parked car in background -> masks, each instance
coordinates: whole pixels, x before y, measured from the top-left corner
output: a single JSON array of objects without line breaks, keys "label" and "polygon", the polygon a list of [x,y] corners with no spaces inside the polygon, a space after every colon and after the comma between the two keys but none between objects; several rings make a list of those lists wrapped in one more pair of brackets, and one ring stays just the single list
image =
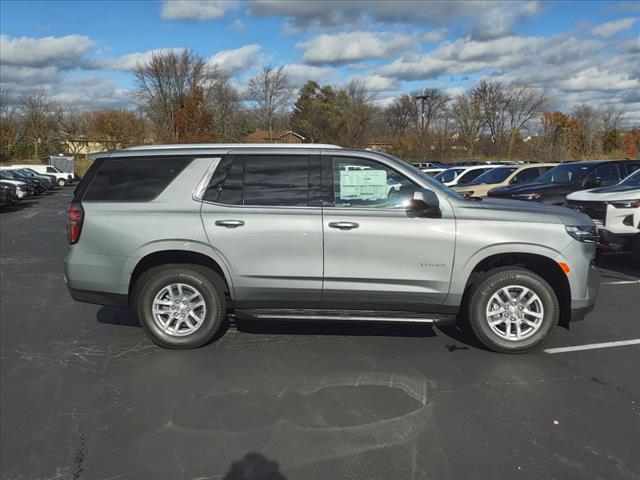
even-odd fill
[{"label": "parked car in background", "polygon": [[433,177],[438,174],[447,169],[443,167],[438,167],[440,168],[421,168],[420,170],[429,175]]},{"label": "parked car in background", "polygon": [[61,187],[65,186],[72,183],[74,179],[72,173],[66,173],[62,172],[53,165],[41,165],[23,164],[18,165],[12,165],[10,168],[18,169],[23,168],[27,168],[33,171],[38,174],[45,175],[50,175],[54,177],[57,185]]},{"label": "parked car in background", "polygon": [[459,193],[467,196],[482,197],[486,196],[491,189],[511,185],[520,185],[531,182],[535,180],[548,170],[558,165],[554,163],[540,163],[537,164],[498,166],[484,173],[471,182],[453,187]]},{"label": "parked car in background", "polygon": [[495,165],[474,165],[470,166],[451,167],[434,176],[435,179],[447,186],[451,187],[459,185],[463,185],[471,182],[484,173],[496,167]]},{"label": "parked car in background", "polygon": [[0,182],[0,206],[4,207],[7,206],[12,206],[16,204],[19,199],[17,193],[17,187],[13,185],[5,183]]},{"label": "parked car in background", "polygon": [[493,189],[488,192],[489,197],[537,201],[559,206],[564,205],[566,196],[571,193],[580,190],[615,185],[640,167],[640,161],[620,160],[613,161],[595,161],[573,162],[561,164],[551,169],[534,181],[523,185],[514,185]]},{"label": "parked car in background", "polygon": [[593,219],[599,230],[601,239],[600,245],[605,248],[632,252],[633,261],[636,266],[640,267],[640,168],[617,185],[613,186],[575,192],[567,196],[566,206],[572,208],[588,215]]},{"label": "parked car in background", "polygon": [[16,180],[11,176],[4,172],[0,171],[0,184],[10,185],[14,186],[16,190],[16,194],[19,199],[32,195],[34,191],[32,186],[27,183],[22,181]]},{"label": "parked car in background", "polygon": [[28,177],[37,179],[43,182],[47,189],[51,190],[55,188],[57,180],[55,176],[44,174],[39,174],[33,170],[29,168],[18,168],[12,170],[17,172]]},{"label": "parked car in background", "polygon": [[0,170],[0,177],[8,180],[19,181],[28,184],[29,187],[27,188],[29,196],[35,195],[39,195],[45,192],[46,188],[43,184],[43,182],[37,179],[25,176],[14,170]]},{"label": "parked car in background", "polygon": [[[464,319],[484,346],[498,352],[515,353],[540,349],[558,324],[582,318],[595,304],[599,282],[599,272],[590,264],[595,254],[596,227],[589,217],[569,209],[516,202],[466,199],[418,169],[390,155],[327,145],[201,144],[133,148],[99,154],[76,189],[68,213],[69,250],[65,262],[65,280],[75,300],[135,308],[143,328],[154,342],[168,348],[194,348],[208,343],[220,331],[229,307],[237,318],[366,322],[385,321],[436,323]],[[400,188],[389,189],[389,178]]]}]

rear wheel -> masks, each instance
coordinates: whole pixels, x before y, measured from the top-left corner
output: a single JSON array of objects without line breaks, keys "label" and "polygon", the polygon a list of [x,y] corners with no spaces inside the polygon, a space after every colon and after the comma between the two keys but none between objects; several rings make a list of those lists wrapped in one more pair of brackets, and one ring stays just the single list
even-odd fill
[{"label": "rear wheel", "polygon": [[181,349],[196,348],[209,342],[222,327],[226,311],[226,305],[224,293],[224,283],[220,277],[210,270],[194,265],[185,265],[175,264],[156,267],[149,270],[142,275],[136,285],[136,306],[139,319],[145,331],[155,343],[166,348]]},{"label": "rear wheel", "polygon": [[541,277],[528,269],[517,267],[509,267],[488,272],[475,283],[470,292],[469,309],[468,313],[470,326],[479,341],[488,348],[494,351],[504,353],[526,353],[540,348],[549,338],[559,319],[559,303],[553,288]]},{"label": "rear wheel", "polygon": [[67,185],[66,181],[63,179],[61,178],[57,180],[57,184],[59,187],[63,187]]}]

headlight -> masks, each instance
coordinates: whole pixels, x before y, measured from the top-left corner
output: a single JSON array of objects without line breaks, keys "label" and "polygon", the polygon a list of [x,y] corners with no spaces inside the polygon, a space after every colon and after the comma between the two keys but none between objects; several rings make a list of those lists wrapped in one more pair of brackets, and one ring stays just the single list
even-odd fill
[{"label": "headlight", "polygon": [[640,208],[640,199],[635,199],[637,200],[623,200],[619,201],[607,202],[611,205],[616,208]]},{"label": "headlight", "polygon": [[566,226],[567,233],[575,239],[582,242],[589,243],[596,243],[599,238],[596,226]]},{"label": "headlight", "polygon": [[537,200],[541,198],[541,194],[537,193],[532,193],[530,194],[522,194],[514,195],[518,198],[526,200]]}]

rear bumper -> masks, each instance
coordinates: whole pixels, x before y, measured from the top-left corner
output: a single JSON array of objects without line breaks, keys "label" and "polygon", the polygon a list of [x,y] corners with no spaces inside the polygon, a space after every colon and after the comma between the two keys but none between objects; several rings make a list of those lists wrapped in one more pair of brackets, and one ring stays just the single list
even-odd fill
[{"label": "rear bumper", "polygon": [[573,322],[583,320],[586,315],[594,309],[599,291],[600,283],[600,272],[592,265],[590,265],[587,281],[587,293],[586,298],[577,300],[578,299],[573,299],[571,303],[571,316],[570,321]]}]

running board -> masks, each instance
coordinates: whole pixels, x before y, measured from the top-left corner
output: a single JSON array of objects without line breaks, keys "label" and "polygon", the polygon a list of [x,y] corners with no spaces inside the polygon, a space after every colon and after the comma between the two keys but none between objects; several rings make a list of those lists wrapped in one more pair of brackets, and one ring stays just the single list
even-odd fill
[{"label": "running board", "polygon": [[420,323],[433,324],[450,324],[456,322],[456,315],[439,313],[428,314],[412,312],[398,311],[340,310],[280,309],[235,309],[235,317],[262,320],[299,320],[322,321],[344,321]]}]

